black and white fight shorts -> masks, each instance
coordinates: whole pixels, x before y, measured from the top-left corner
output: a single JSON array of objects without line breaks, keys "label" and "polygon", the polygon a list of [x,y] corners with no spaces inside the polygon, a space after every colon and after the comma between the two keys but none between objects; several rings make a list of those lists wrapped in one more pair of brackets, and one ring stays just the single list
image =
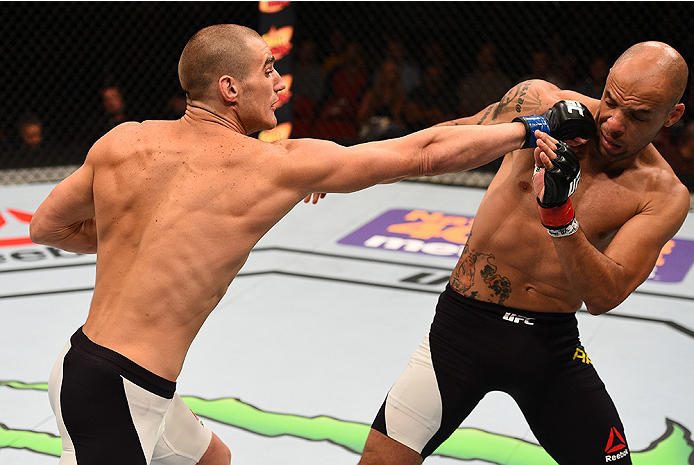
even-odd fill
[{"label": "black and white fight shorts", "polygon": [[580,343],[575,313],[548,313],[524,311],[467,298],[448,287],[440,296],[429,334],[413,354],[404,372],[389,392],[372,426],[376,430],[427,457],[454,432],[483,397],[490,391],[501,391],[509,394],[519,406],[540,444],[560,465],[589,465],[609,463],[632,464],[622,424],[615,407],[586,352]]},{"label": "black and white fight shorts", "polygon": [[49,399],[57,421],[63,447],[59,465],[149,465],[190,465],[198,462],[210,445],[212,431],[198,419],[175,392],[176,383],[157,376],[118,353],[94,343],[87,338],[80,328],[71,338],[54,367],[49,380]]}]

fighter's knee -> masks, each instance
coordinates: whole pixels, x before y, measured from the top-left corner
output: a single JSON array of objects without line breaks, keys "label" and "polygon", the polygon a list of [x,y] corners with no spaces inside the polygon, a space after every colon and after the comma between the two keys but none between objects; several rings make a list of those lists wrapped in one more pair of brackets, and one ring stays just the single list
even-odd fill
[{"label": "fighter's knee", "polygon": [[358,465],[418,465],[422,464],[423,460],[420,454],[406,446],[398,442],[378,431],[372,429],[369,434],[360,460]]},{"label": "fighter's knee", "polygon": [[212,432],[212,439],[208,448],[197,465],[230,465],[231,463],[232,455],[230,449]]}]

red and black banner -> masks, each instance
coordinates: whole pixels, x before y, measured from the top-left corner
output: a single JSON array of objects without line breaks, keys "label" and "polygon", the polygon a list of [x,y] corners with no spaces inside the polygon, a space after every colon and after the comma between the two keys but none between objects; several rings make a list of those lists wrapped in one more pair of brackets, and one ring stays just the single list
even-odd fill
[{"label": "red and black banner", "polygon": [[286,85],[286,89],[279,93],[280,101],[275,112],[278,123],[274,129],[259,132],[258,138],[268,142],[289,138],[292,131],[292,110],[291,99],[292,95],[293,69],[292,59],[295,16],[294,5],[289,1],[259,1],[259,8],[260,19],[259,24],[259,32],[272,51],[276,60],[275,68],[282,78]]}]

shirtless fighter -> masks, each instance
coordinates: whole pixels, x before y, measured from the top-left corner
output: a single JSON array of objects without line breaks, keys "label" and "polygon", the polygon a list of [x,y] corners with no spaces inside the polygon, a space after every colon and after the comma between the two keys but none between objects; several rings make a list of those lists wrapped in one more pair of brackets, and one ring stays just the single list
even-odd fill
[{"label": "shirtless fighter", "polygon": [[[689,211],[689,193],[651,143],[661,127],[673,125],[683,114],[684,105],[679,103],[687,83],[688,67],[678,52],[664,43],[648,42],[631,46],[613,65],[600,102],[542,81],[524,81],[478,115],[443,124],[491,124],[511,121],[522,115],[543,113],[558,100],[567,99],[584,103],[596,118],[597,136],[572,150],[540,136],[532,158],[525,149],[507,153],[479,208],[468,240],[448,285],[440,297],[430,331],[386,399],[372,426],[360,464],[419,464],[451,435],[488,391],[506,391],[516,401],[541,445],[561,465],[629,464],[631,460],[622,424],[612,401],[589,359],[574,356],[581,348],[575,314],[583,304],[592,315],[600,315],[616,307],[649,276],[664,245],[677,232]],[[531,127],[541,126],[541,119],[521,118]]]},{"label": "shirtless fighter", "polygon": [[265,143],[247,135],[277,125],[274,108],[285,85],[274,68],[271,50],[256,32],[238,25],[215,25],[197,32],[183,50],[179,64],[179,80],[187,95],[187,111],[180,120],[122,123],[95,143],[79,170],[57,185],[35,213],[29,229],[32,241],[80,253],[97,253],[96,281],[88,319],[69,341],[54,368],[49,381],[49,396],[64,444],[60,464],[100,465],[179,464],[230,464],[230,450],[197,419],[174,391],[188,349],[202,324],[221,299],[257,241],[301,200],[313,192],[349,192],[409,177],[475,168],[522,146],[528,131],[520,122],[486,127],[474,126],[432,128],[398,139],[347,147],[324,141],[305,139]]}]

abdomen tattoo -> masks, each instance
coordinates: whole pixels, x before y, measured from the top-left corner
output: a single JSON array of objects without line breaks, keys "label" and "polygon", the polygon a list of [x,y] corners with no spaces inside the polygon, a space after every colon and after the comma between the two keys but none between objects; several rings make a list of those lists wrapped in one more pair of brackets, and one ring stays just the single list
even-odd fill
[{"label": "abdomen tattoo", "polygon": [[475,299],[501,304],[510,297],[511,290],[511,283],[508,278],[500,275],[496,266],[493,262],[495,258],[493,254],[485,254],[469,249],[469,238],[462,252],[462,258],[458,263],[451,279],[451,287],[460,293]]}]

